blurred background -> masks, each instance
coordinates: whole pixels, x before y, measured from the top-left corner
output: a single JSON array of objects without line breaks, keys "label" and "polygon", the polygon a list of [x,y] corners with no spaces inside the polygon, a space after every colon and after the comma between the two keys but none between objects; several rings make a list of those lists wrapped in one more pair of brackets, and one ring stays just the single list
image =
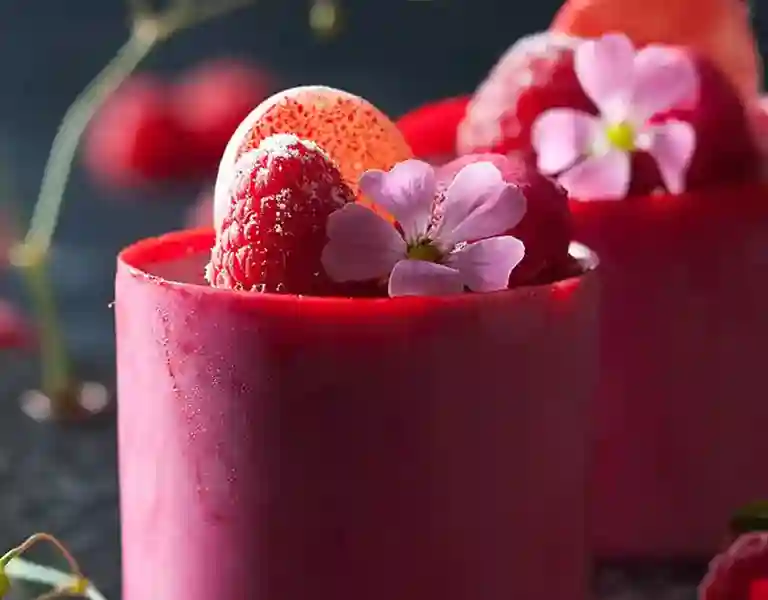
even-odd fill
[{"label": "blurred background", "polygon": [[[255,5],[179,34],[153,52],[139,69],[171,83],[206,61],[222,58],[248,62],[266,92],[299,84],[327,84],[364,96],[392,117],[428,100],[472,91],[509,44],[526,33],[545,29],[559,6],[560,0],[341,0],[341,29],[329,40],[316,37],[308,24],[309,3],[301,0],[257,1]],[[34,531],[47,530],[63,538],[110,600],[119,598],[119,560],[114,428],[111,417],[76,429],[33,422],[18,409],[18,394],[36,383],[34,360],[7,354],[0,363],[0,549],[10,547]],[[126,6],[119,0],[6,0],[0,3],[0,73],[4,74],[0,103],[0,161],[3,192],[24,224],[37,195],[47,154],[60,119],[74,98],[114,54],[128,36]],[[119,248],[139,238],[182,227],[213,182],[200,181],[170,187],[110,186],[99,182],[98,172],[117,168],[106,154],[85,169],[81,157],[77,160],[55,241],[51,273],[67,337],[79,369],[87,376],[110,385],[113,380],[113,329],[111,308],[115,255]],[[24,307],[24,292],[12,273],[5,273],[0,283],[1,296]],[[768,23],[757,7],[756,24],[764,50],[768,45]],[[688,566],[674,573],[685,579]]]}]

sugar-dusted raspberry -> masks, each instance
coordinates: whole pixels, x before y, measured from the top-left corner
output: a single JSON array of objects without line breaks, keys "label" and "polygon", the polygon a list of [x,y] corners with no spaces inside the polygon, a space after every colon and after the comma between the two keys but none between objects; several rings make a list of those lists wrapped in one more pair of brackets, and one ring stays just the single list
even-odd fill
[{"label": "sugar-dusted raspberry", "polygon": [[333,295],[336,289],[321,266],[321,253],[327,241],[326,226],[328,216],[346,203],[355,200],[354,193],[343,181],[338,169],[324,151],[315,144],[288,134],[280,134],[264,139],[257,149],[246,153],[238,162],[235,175],[230,187],[230,205],[217,234],[206,276],[212,286],[237,290],[312,295]]},{"label": "sugar-dusted raspberry", "polygon": [[550,33],[541,33],[523,38],[508,49],[476,92],[468,106],[466,115],[457,132],[457,147],[459,154],[490,152],[505,154],[514,151],[531,152],[531,127],[539,115],[550,108],[565,107],[596,114],[596,108],[583,91],[577,79],[573,65],[573,51],[579,43],[578,39]]},{"label": "sugar-dusted raspberry", "polygon": [[240,156],[259,145],[263,139],[275,134],[290,133],[320,145],[336,163],[346,183],[356,192],[361,173],[371,169],[389,170],[396,164],[413,156],[401,132],[391,120],[367,100],[348,92],[323,86],[303,86],[282,91],[266,99],[244,119],[232,136],[222,156],[214,194],[214,223],[220,223],[225,207],[222,203],[233,167]]}]

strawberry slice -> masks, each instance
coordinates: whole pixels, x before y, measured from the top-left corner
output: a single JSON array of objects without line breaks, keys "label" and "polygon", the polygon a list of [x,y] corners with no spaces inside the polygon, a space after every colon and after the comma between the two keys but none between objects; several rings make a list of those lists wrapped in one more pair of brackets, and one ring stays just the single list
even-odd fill
[{"label": "strawberry slice", "polygon": [[326,275],[321,264],[321,253],[327,241],[326,224],[329,215],[344,204],[355,200],[355,195],[343,181],[340,172],[325,152],[313,143],[289,134],[280,134],[264,139],[256,150],[249,152],[238,161],[235,179],[231,186],[231,203],[218,235],[205,276],[213,287],[260,292],[318,295],[334,295],[337,286]]}]

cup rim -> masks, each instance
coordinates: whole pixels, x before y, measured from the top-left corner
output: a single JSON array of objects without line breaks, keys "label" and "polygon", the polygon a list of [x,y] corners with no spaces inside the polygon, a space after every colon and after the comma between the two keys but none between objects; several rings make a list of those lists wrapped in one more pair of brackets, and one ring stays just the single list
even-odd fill
[{"label": "cup rim", "polygon": [[573,288],[586,278],[593,276],[600,263],[599,258],[595,252],[582,243],[570,242],[569,255],[580,264],[583,270],[580,274],[549,283],[522,286],[494,292],[470,293],[447,296],[410,296],[394,298],[384,297],[370,298],[348,297],[332,297],[269,293],[258,293],[218,288],[196,283],[164,278],[151,272],[151,265],[200,253],[209,252],[214,242],[215,232],[213,228],[196,228],[179,230],[152,237],[142,239],[122,249],[118,254],[118,278],[122,272],[133,278],[150,284],[210,298],[228,299],[254,303],[283,305],[300,301],[303,305],[330,306],[347,306],[351,305],[375,307],[392,306],[422,308],[438,305],[457,305],[474,304],[481,300],[516,295],[529,294],[533,291],[553,288]]}]

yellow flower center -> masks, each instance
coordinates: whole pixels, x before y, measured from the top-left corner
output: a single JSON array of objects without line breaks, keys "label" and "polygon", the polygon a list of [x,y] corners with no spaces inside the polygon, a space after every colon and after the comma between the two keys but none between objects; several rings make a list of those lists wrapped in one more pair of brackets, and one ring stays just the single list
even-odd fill
[{"label": "yellow flower center", "polygon": [[611,145],[620,150],[626,152],[631,152],[636,149],[635,138],[635,131],[631,124],[624,122],[618,124],[609,126],[606,131],[606,138]]},{"label": "yellow flower center", "polygon": [[439,262],[442,257],[441,251],[433,244],[427,240],[422,240],[408,247],[407,254],[408,258],[414,260],[420,260],[430,262]]}]

